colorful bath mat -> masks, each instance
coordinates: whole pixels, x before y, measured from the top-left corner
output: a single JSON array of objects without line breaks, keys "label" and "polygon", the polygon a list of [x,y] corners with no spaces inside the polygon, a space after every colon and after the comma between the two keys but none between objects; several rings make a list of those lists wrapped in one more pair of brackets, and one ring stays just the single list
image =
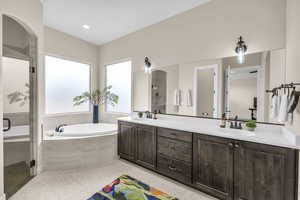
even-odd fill
[{"label": "colorful bath mat", "polygon": [[154,188],[146,184],[127,175],[122,175],[122,176],[113,181],[112,183],[106,186],[100,191],[93,195],[91,198],[87,199],[88,200],[177,200],[179,199],[173,197]]}]

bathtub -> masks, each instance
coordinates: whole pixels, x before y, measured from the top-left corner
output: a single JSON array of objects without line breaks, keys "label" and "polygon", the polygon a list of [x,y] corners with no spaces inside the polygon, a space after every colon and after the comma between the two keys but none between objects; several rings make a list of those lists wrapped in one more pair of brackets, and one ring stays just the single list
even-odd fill
[{"label": "bathtub", "polygon": [[12,126],[10,130],[3,132],[4,144],[3,143],[4,153],[4,165],[7,166],[17,163],[30,160],[30,149],[31,151],[30,142],[30,129],[28,125],[23,125],[25,126]]},{"label": "bathtub", "polygon": [[117,128],[118,130],[117,124],[103,123],[94,124],[90,123],[91,124],[82,124],[70,125],[62,127],[63,131],[64,132],[58,133],[53,130],[47,132],[46,137],[43,138],[45,139],[72,139],[79,138],[77,139],[88,137],[106,136],[113,135],[117,134]]},{"label": "bathtub", "polygon": [[93,166],[104,166],[110,164],[115,160],[118,159],[117,152],[117,124],[100,123],[98,124],[82,124],[70,125],[63,127],[64,131],[61,133],[57,133],[53,130],[46,132],[45,131],[43,143],[43,156],[42,168],[44,171],[53,170],[64,170],[80,168],[85,168]]},{"label": "bathtub", "polygon": [[3,132],[3,136],[5,141],[9,141],[19,139],[29,140],[30,132],[29,126],[27,125],[23,125],[25,126],[12,126],[11,129],[5,132]]}]

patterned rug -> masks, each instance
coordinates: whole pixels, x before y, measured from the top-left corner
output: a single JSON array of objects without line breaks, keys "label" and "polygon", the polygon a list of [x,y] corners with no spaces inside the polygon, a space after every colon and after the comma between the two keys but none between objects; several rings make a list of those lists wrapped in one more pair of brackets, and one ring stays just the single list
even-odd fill
[{"label": "patterned rug", "polygon": [[172,197],[167,194],[160,191],[146,184],[127,175],[122,175],[122,176],[113,181],[112,183],[106,186],[100,191],[93,195],[91,198],[87,199],[88,200],[179,200],[176,198]]}]

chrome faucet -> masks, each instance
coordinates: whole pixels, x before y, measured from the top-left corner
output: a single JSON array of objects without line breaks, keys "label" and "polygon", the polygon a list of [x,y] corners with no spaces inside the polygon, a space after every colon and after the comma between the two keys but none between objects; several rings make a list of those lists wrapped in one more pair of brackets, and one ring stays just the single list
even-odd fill
[{"label": "chrome faucet", "polygon": [[242,123],[238,121],[238,117],[237,115],[234,119],[234,121],[231,121],[230,126],[230,128],[235,129],[242,129]]},{"label": "chrome faucet", "polygon": [[148,111],[145,111],[146,118],[151,119],[152,118],[152,114]]},{"label": "chrome faucet", "polygon": [[66,124],[60,124],[62,125],[58,125],[55,129],[55,132],[60,133],[62,133],[64,131],[63,127],[68,125]]}]

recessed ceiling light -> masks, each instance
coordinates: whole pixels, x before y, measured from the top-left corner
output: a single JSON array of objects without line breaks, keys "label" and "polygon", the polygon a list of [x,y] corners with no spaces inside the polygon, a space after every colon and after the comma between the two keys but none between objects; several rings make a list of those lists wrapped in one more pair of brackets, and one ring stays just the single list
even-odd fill
[{"label": "recessed ceiling light", "polygon": [[90,28],[90,26],[88,25],[83,25],[82,27],[87,30],[91,29]]}]

